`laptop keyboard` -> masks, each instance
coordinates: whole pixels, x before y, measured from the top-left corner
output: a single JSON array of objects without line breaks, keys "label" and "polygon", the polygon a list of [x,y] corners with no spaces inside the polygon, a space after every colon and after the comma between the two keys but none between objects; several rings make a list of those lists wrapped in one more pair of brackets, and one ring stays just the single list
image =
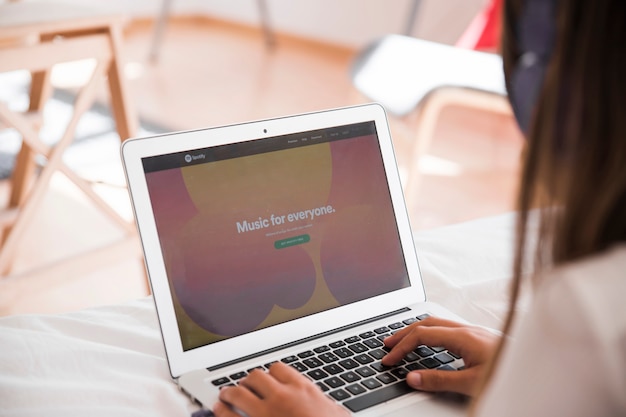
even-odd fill
[{"label": "laptop keyboard", "polygon": [[[459,370],[463,368],[463,361],[459,356],[441,347],[420,346],[410,353],[397,366],[387,367],[382,365],[381,360],[390,349],[385,348],[382,340],[399,330],[415,322],[427,318],[428,313],[396,322],[329,343],[300,353],[282,358],[281,361],[291,366],[313,381],[331,398],[340,403],[353,412],[357,412],[413,391],[406,383],[406,375],[411,371],[421,369]],[[235,384],[254,369],[267,370],[274,362],[245,370],[212,381],[213,385],[223,387]]]}]

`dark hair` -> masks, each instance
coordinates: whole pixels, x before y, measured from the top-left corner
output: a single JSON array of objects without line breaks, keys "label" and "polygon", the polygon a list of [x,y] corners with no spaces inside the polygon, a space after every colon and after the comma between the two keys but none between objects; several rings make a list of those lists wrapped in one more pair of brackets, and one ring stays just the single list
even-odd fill
[{"label": "dark hair", "polygon": [[[533,283],[537,285],[546,269],[599,253],[620,242],[626,242],[626,92],[626,3],[622,0],[556,0],[556,39],[529,127],[517,203],[518,221],[510,306],[503,330],[505,335],[510,332],[523,280],[524,265],[534,264]],[[505,0],[502,52],[507,86],[520,54],[516,33],[523,4],[522,0]],[[491,375],[507,338],[503,338],[487,378]],[[538,221],[538,236],[530,236],[530,222]]]}]

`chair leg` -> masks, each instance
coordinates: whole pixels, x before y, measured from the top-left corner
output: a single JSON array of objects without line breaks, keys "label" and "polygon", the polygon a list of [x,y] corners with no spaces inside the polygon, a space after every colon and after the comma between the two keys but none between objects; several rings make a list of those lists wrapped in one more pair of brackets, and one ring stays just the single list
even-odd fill
[{"label": "chair leg", "polygon": [[172,0],[163,0],[161,10],[156,23],[149,55],[149,63],[155,64],[158,62],[159,58],[161,44],[163,39],[171,9]]},{"label": "chair leg", "polygon": [[415,208],[421,177],[419,168],[420,159],[424,155],[431,144],[441,111],[446,105],[443,100],[439,100],[436,95],[428,97],[419,110],[419,115],[417,119],[417,129],[412,146],[411,156],[406,183],[404,187],[405,193],[405,199],[408,211],[411,215]]},{"label": "chair leg", "polygon": [[415,23],[422,0],[413,0],[411,4],[410,12],[407,14],[407,18],[404,33],[407,36],[412,36],[413,34]]},{"label": "chair leg", "polygon": [[261,24],[265,39],[266,46],[271,49],[275,44],[275,37],[273,32],[271,26],[269,18],[269,14],[266,0],[257,0],[257,4],[261,21]]}]

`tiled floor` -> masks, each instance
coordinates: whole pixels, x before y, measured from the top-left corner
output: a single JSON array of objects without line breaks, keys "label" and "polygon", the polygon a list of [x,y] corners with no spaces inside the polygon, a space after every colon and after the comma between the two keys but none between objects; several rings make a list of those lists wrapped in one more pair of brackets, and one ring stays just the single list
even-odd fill
[{"label": "tiled floor", "polygon": [[[349,78],[349,67],[355,51],[279,35],[277,46],[272,51],[265,48],[260,31],[204,19],[179,19],[169,25],[158,63],[152,64],[147,61],[151,31],[149,23],[134,23],[127,33],[124,54],[131,96],[142,118],[169,130],[191,129],[367,102],[354,89]],[[420,164],[423,173],[416,210],[410,213],[415,230],[511,211],[522,141],[511,119],[460,108],[449,108],[444,114],[431,146]],[[77,273],[71,270],[55,272],[53,277],[29,281],[11,278],[0,280],[0,315],[24,312],[57,312],[117,302],[145,295],[145,285],[140,263],[131,255],[121,262],[101,267],[95,273]],[[25,242],[20,258],[23,267],[37,265],[62,253],[77,253],[116,234],[114,227],[106,223],[62,177],[54,182],[41,214]],[[415,116],[390,120],[401,173],[417,161],[409,160],[407,153],[415,127]],[[101,190],[118,205],[119,209],[128,213],[128,203],[123,188],[102,186]],[[76,78],[69,72],[56,74],[56,83],[61,84]],[[112,169],[119,170],[119,163],[112,163]],[[117,170],[112,176],[119,179]]]}]

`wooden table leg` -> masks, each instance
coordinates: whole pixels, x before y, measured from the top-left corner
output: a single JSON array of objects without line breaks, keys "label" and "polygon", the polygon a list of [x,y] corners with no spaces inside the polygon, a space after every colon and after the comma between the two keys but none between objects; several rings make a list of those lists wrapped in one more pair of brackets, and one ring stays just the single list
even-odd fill
[{"label": "wooden table leg", "polygon": [[[11,192],[8,205],[11,208],[19,206],[24,201],[35,170],[35,163],[34,158],[35,154],[24,141],[17,156],[11,180]],[[29,112],[42,112],[51,92],[50,77],[50,70],[32,72],[31,90],[30,95]]]},{"label": "wooden table leg", "polygon": [[136,136],[138,129],[138,118],[127,93],[127,88],[121,58],[121,46],[122,42],[121,35],[121,30],[119,25],[113,25],[108,28],[111,41],[113,58],[108,70],[108,79],[110,94],[112,112],[115,120],[118,133],[121,141]]}]

